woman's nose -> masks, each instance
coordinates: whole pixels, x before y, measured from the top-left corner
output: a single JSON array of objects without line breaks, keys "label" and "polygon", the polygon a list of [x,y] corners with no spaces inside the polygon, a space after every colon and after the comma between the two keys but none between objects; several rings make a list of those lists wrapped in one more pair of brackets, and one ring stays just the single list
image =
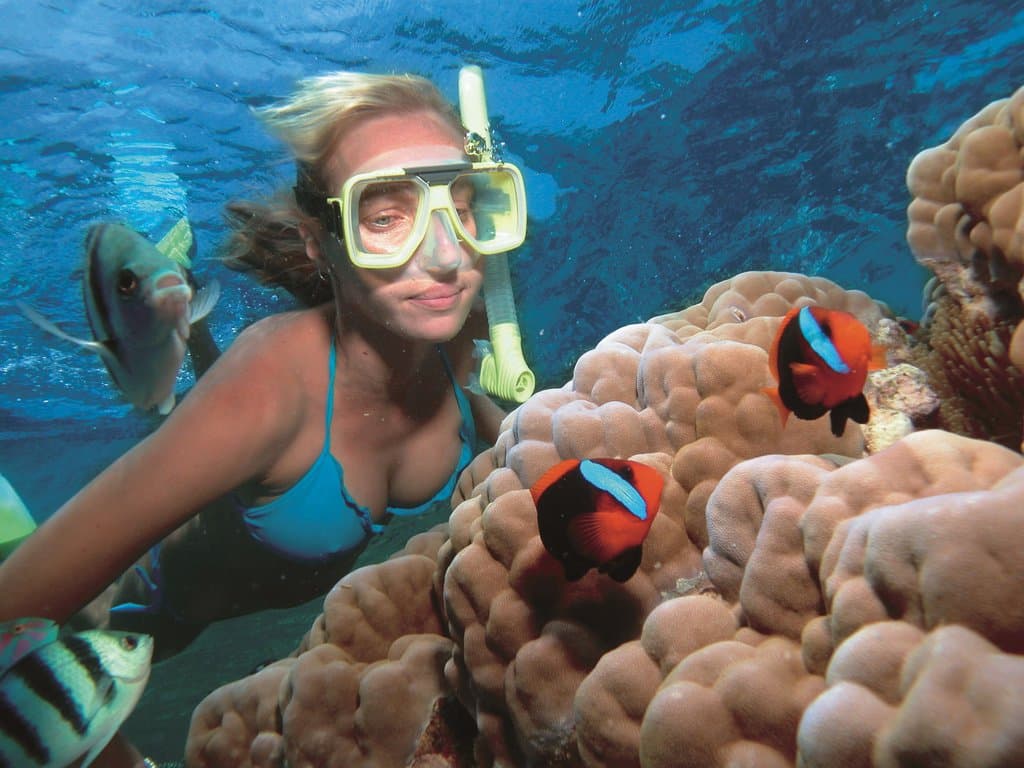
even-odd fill
[{"label": "woman's nose", "polygon": [[423,242],[417,251],[417,264],[424,270],[432,273],[452,271],[458,269],[466,255],[459,238],[452,225],[447,214],[442,211],[433,211]]}]

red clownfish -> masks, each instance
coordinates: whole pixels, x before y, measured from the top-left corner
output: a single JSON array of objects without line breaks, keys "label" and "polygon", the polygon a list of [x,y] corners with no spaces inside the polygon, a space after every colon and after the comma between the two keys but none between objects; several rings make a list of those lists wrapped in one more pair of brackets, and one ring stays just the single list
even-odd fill
[{"label": "red clownfish", "polygon": [[869,408],[862,391],[869,371],[886,367],[885,348],[872,345],[868,330],[855,316],[842,311],[805,306],[791,309],[784,318],[771,348],[769,365],[779,387],[762,390],[777,404],[784,427],[790,412],[802,419],[813,420],[830,411],[831,431],[837,437],[843,435],[847,418],[864,425],[869,419]]},{"label": "red clownfish", "polygon": [[659,471],[650,466],[633,461],[609,458],[579,460],[571,459],[560,462],[547,471],[530,489],[538,514],[538,526],[542,542],[548,551],[562,563],[567,581],[576,581],[593,567],[621,582],[631,579],[642,559],[642,544],[658,511],[664,481]]}]

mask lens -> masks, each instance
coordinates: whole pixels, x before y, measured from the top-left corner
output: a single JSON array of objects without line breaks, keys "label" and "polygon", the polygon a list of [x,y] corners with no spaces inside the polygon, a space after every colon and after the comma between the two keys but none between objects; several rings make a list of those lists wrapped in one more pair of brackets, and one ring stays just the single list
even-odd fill
[{"label": "mask lens", "polygon": [[424,185],[411,179],[371,180],[356,185],[351,192],[352,205],[349,206],[350,228],[353,237],[355,250],[370,255],[393,255],[401,252],[413,236],[419,223],[418,218],[425,196]]},{"label": "mask lens", "polygon": [[522,188],[518,177],[506,168],[473,170],[460,175],[449,185],[454,209],[458,212],[464,236],[478,252],[486,254],[498,253],[517,247],[522,243],[525,233],[525,209]]}]

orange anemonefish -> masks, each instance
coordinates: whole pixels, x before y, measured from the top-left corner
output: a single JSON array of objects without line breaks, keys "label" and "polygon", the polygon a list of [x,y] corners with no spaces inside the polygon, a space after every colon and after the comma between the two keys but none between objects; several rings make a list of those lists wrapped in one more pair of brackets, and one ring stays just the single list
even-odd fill
[{"label": "orange anemonefish", "polygon": [[538,514],[538,526],[542,542],[548,551],[562,563],[567,581],[576,581],[593,567],[621,582],[631,579],[642,559],[642,544],[658,511],[664,482],[659,470],[634,461],[609,458],[574,460],[561,461],[546,472],[530,489]]},{"label": "orange anemonefish", "polygon": [[763,389],[778,407],[784,427],[790,412],[802,419],[813,420],[830,411],[831,431],[836,436],[843,435],[847,418],[864,425],[869,419],[869,408],[862,391],[869,371],[886,367],[885,348],[872,345],[868,330],[855,316],[842,311],[805,306],[791,309],[784,318],[771,348],[769,365],[779,387]]}]

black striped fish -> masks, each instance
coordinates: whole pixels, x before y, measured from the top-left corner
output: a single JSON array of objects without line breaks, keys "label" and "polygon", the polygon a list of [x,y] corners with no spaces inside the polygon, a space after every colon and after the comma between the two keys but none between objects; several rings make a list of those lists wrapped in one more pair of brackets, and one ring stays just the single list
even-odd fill
[{"label": "black striped fish", "polygon": [[82,757],[81,768],[86,768],[105,747],[137,703],[149,678],[153,643],[149,635],[101,630],[88,630],[45,643],[20,658],[0,675],[0,768],[63,768]]},{"label": "black striped fish", "polygon": [[18,304],[23,313],[43,329],[100,355],[114,382],[132,404],[145,411],[155,407],[161,415],[169,413],[175,402],[174,386],[184,358],[191,325],[209,314],[219,296],[219,286],[215,281],[195,293],[184,265],[169,256],[140,234],[120,224],[101,223],[90,227],[86,239],[86,261],[83,282],[83,293],[87,317],[93,338],[85,339],[69,335],[28,305]]}]

